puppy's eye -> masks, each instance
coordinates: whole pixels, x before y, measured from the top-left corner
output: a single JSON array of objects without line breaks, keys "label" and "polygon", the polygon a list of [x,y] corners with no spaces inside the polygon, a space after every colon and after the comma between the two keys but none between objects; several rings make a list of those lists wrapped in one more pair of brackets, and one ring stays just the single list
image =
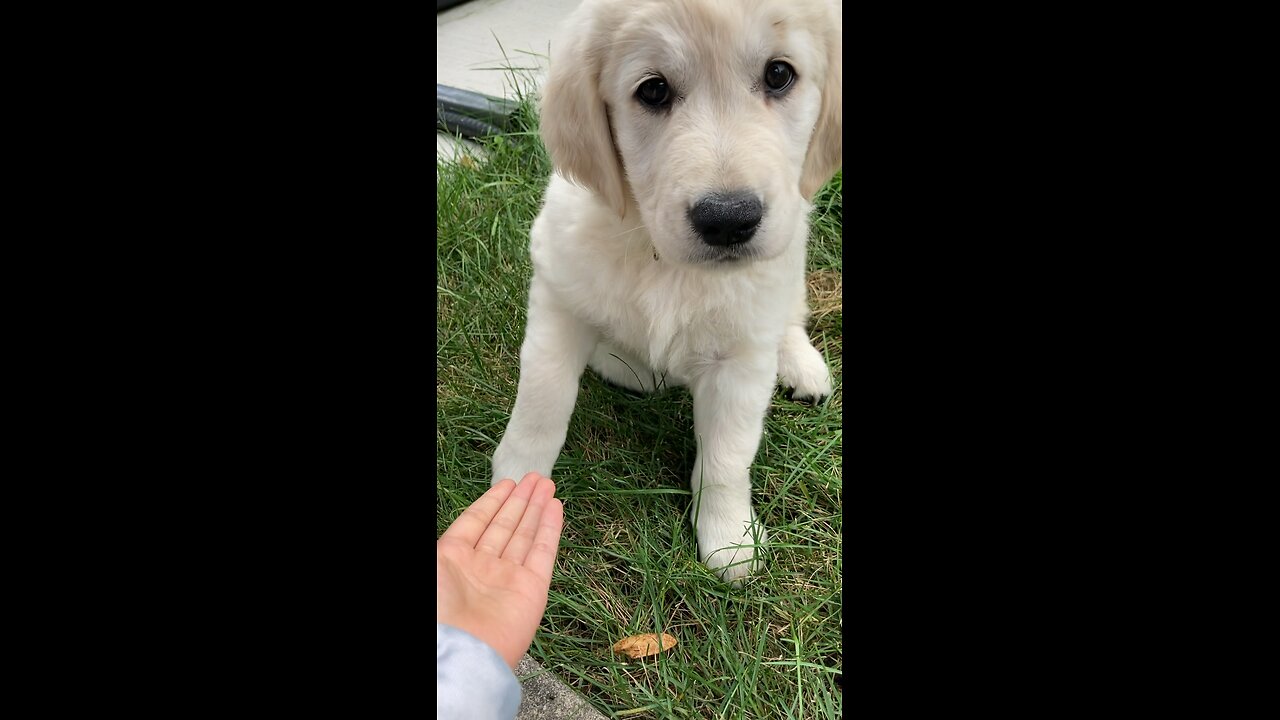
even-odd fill
[{"label": "puppy's eye", "polygon": [[788,63],[781,61],[773,61],[767,65],[764,75],[765,84],[775,95],[785,91],[794,83],[796,76],[794,68]]},{"label": "puppy's eye", "polygon": [[636,92],[636,97],[643,103],[652,107],[660,107],[668,104],[670,97],[670,87],[663,78],[655,77],[647,80],[640,85]]}]

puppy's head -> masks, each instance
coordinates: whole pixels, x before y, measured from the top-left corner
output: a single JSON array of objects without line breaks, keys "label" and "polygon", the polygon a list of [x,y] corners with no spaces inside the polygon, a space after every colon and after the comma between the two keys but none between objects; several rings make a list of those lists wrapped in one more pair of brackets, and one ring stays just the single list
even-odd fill
[{"label": "puppy's head", "polygon": [[588,0],[574,14],[562,44],[554,49],[541,110],[542,135],[558,172],[595,193],[622,217],[634,207],[664,259],[691,264],[719,264],[777,257],[793,242],[804,242],[809,199],[842,163],[840,7],[832,0]]}]

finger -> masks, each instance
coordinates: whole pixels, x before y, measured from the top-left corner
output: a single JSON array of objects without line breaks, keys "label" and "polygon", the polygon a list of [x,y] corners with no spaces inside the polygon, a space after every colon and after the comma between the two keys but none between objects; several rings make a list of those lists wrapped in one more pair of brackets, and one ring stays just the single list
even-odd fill
[{"label": "finger", "polygon": [[464,542],[470,547],[474,546],[516,486],[513,480],[505,479],[492,487],[466,509],[446,530],[440,539],[450,538]]},{"label": "finger", "polygon": [[482,534],[475,546],[478,551],[500,556],[518,525],[525,511],[530,497],[537,488],[539,477],[527,475],[508,497]]},{"label": "finger", "polygon": [[[502,554],[502,558],[511,560],[519,564],[523,564],[533,543],[548,501],[554,496],[555,488],[554,482],[544,477],[539,482],[530,499],[529,504],[519,524]],[[531,482],[528,478],[524,482]]]},{"label": "finger", "polygon": [[563,525],[563,508],[561,500],[552,498],[548,502],[541,519],[535,538],[526,558],[524,565],[546,580],[549,585],[560,542]]}]

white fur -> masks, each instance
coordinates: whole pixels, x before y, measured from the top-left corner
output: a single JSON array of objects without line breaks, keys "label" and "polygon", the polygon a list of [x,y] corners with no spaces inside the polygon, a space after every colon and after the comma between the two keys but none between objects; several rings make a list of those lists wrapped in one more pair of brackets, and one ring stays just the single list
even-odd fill
[{"label": "white fur", "polygon": [[[609,381],[638,390],[653,391],[657,383],[690,387],[698,452],[691,479],[694,501],[690,509],[703,561],[727,580],[738,581],[759,564],[755,548],[766,536],[751,506],[750,466],[760,443],[765,413],[779,375],[802,398],[831,394],[831,374],[806,335],[805,249],[809,198],[841,166],[840,12],[838,3],[821,0],[587,0],[571,18],[563,44],[555,46],[542,108],[542,135],[557,169],[531,233],[532,279],[518,393],[509,424],[493,460],[493,481],[522,478],[531,469],[549,476],[563,444],[582,372],[588,364]],[[740,257],[729,257],[697,238],[685,214],[706,193],[748,190],[762,201],[766,214]],[[679,97],[667,112],[655,112],[635,100],[636,87],[653,72],[663,75]],[[767,63],[783,58],[796,68],[797,84],[782,98],[768,96],[761,81]]]}]

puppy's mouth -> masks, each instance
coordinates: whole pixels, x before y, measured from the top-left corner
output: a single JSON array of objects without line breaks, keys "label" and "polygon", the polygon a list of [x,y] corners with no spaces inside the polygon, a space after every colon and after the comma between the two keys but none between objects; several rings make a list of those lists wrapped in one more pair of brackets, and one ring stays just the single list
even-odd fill
[{"label": "puppy's mouth", "polygon": [[700,245],[691,252],[689,259],[691,263],[702,264],[725,264],[729,265],[743,263],[759,258],[761,254],[756,243],[744,243],[734,245],[720,246]]}]

